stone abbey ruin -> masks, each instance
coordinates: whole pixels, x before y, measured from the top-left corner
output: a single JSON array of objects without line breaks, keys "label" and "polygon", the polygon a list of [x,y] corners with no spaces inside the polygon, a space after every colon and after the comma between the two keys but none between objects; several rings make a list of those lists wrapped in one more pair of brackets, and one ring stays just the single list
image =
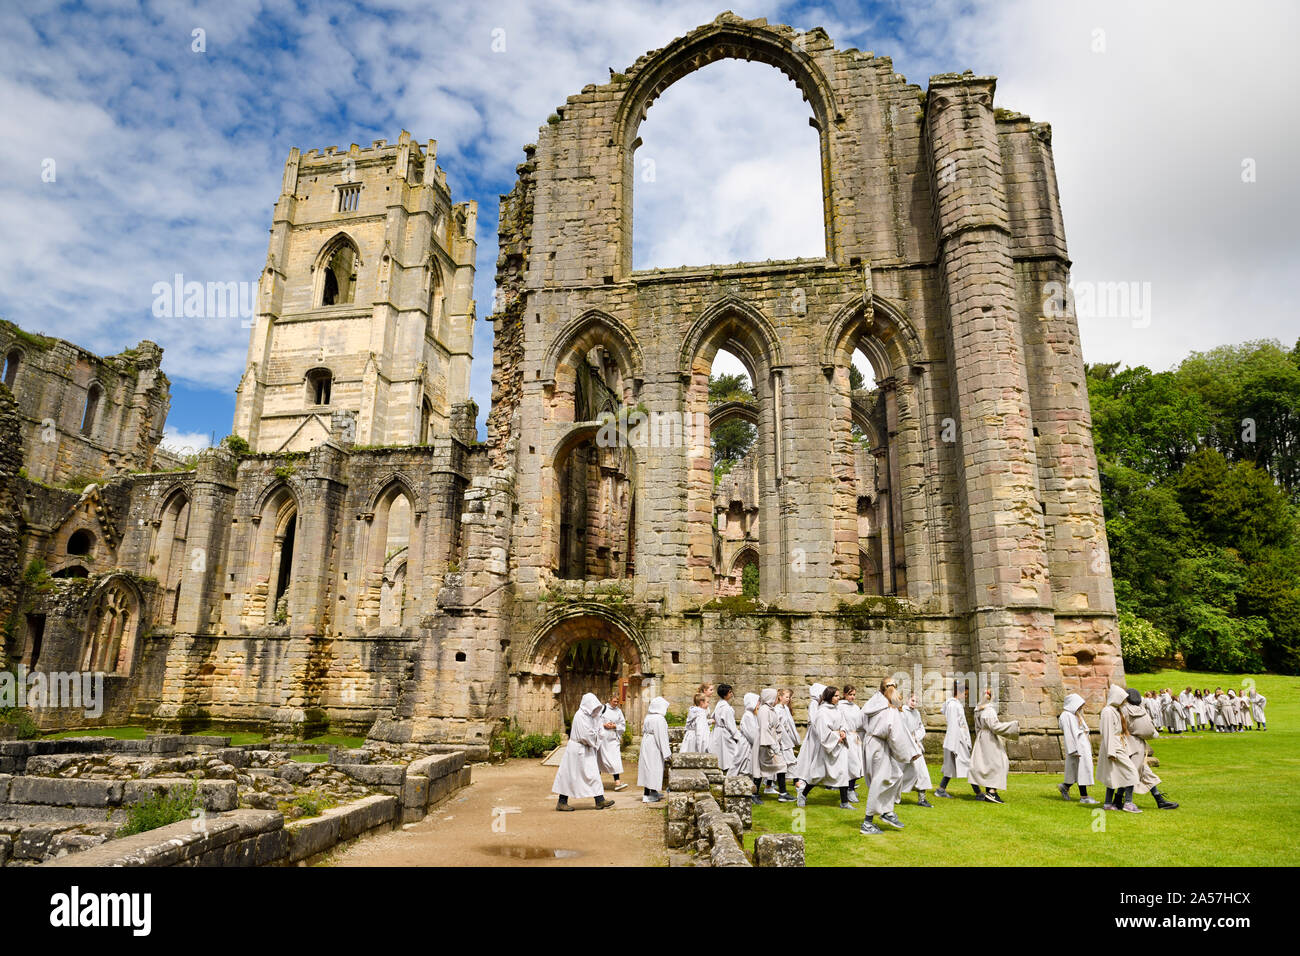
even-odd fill
[{"label": "stone abbey ruin", "polygon": [[[1067,692],[1097,693],[1123,672],[1076,318],[1044,304],[1043,288],[1069,279],[1048,125],[994,105],[994,78],[955,73],[908,85],[886,57],[835,48],[827,35],[723,15],[567,99],[528,147],[500,214],[492,401],[485,443],[477,441],[470,399],[476,204],[455,203],[430,141],[290,153],[274,215],[233,427],[238,440],[203,452],[190,470],[157,452],[169,395],[153,343],[102,359],[64,342],[0,326],[7,390],[0,390],[0,591],[6,668],[107,673],[103,715],[37,711],[42,727],[139,722],[170,732],[243,724],[301,736],[328,726],[388,743],[437,742],[479,752],[509,720],[536,732],[561,729],[583,691],[625,689],[632,728],[657,694],[683,712],[697,683],[724,680],[742,689],[821,682],[870,685],[891,673],[997,674],[1002,713],[1026,730],[1011,752],[1024,768],[1059,763],[1055,717]],[[632,271],[633,161],[645,112],[671,83],[720,58],[754,59],[783,71],[807,98],[820,139],[826,254],[818,259]],[[738,418],[757,430],[753,451],[722,481],[714,482],[709,431]],[[708,376],[721,349],[745,364],[757,400],[709,404]],[[871,362],[876,387],[853,390],[849,370],[856,350]],[[757,567],[757,597],[738,588],[745,566]]]}]

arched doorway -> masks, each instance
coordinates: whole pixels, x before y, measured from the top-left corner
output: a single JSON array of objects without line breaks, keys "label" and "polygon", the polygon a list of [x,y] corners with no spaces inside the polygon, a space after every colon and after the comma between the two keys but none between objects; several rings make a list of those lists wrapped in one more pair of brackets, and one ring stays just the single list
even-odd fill
[{"label": "arched doorway", "polygon": [[550,615],[536,630],[524,653],[520,669],[516,674],[515,718],[524,729],[537,733],[565,732],[584,694],[594,693],[604,701],[614,692],[623,696],[623,708],[629,728],[639,728],[649,699],[657,690],[655,676],[646,671],[647,651],[640,630],[609,607],[593,602],[568,605]]}]

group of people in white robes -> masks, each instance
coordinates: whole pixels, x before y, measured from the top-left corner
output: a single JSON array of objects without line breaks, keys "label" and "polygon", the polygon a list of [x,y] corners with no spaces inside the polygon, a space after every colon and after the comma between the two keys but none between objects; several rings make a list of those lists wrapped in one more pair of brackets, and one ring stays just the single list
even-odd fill
[{"label": "group of people in white robes", "polygon": [[[1096,776],[1105,788],[1104,810],[1142,813],[1134,801],[1135,794],[1151,793],[1159,809],[1176,809],[1180,804],[1168,799],[1158,788],[1161,781],[1148,762],[1152,754],[1150,741],[1158,737],[1156,722],[1146,701],[1139,691],[1111,685],[1099,719],[1100,734]],[[1064,788],[1063,795],[1068,800],[1068,788]]]},{"label": "group of people in white robes", "polygon": [[1222,688],[1195,690],[1189,686],[1175,696],[1170,689],[1148,691],[1142,697],[1142,704],[1155,725],[1160,729],[1175,734],[1187,731],[1213,730],[1222,733],[1233,733],[1251,729],[1266,730],[1265,711],[1267,699],[1252,687],[1243,695],[1230,688],[1225,694]]}]

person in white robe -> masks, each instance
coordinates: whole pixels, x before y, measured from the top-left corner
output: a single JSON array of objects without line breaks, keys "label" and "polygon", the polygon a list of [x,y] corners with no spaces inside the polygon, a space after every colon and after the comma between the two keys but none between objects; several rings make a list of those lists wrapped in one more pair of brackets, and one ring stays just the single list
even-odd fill
[{"label": "person in white robe", "polygon": [[595,797],[597,810],[613,806],[614,801],[605,799],[598,758],[600,718],[603,705],[596,695],[588,693],[583,697],[571,723],[570,734],[551,790],[558,796],[556,810],[561,811],[573,811],[568,798]]},{"label": "person in white robe", "polygon": [[642,735],[638,761],[638,785],[644,790],[642,803],[654,803],[661,801],[665,765],[672,752],[665,715],[670,704],[664,697],[656,697],[650,702],[642,727]]},{"label": "person in white robe", "polygon": [[734,709],[729,701],[734,692],[729,684],[719,684],[718,689],[718,702],[714,709],[714,727],[710,750],[718,760],[719,769],[726,775],[735,775],[739,772],[738,764],[741,757],[744,740],[737,727]]},{"label": "person in white robe", "polygon": [[1267,701],[1266,697],[1252,688],[1248,693],[1253,718],[1259,730],[1266,731],[1265,708]]},{"label": "person in white robe", "polygon": [[1227,732],[1228,728],[1225,710],[1226,697],[1222,692],[1222,687],[1216,687],[1214,693],[1209,700],[1209,706],[1215,731],[1220,733]]},{"label": "person in white robe", "polygon": [[1239,696],[1239,707],[1242,719],[1244,729],[1249,730],[1254,729],[1254,724],[1253,711],[1248,698],[1245,692]]},{"label": "person in white robe", "polygon": [[1153,690],[1143,695],[1143,704],[1154,723],[1159,724],[1163,721],[1162,710],[1157,696]]},{"label": "person in white robe", "polygon": [[710,753],[711,735],[707,705],[707,696],[702,692],[697,692],[694,696],[692,705],[687,712],[685,729],[680,747],[680,753]]},{"label": "person in white robe", "polygon": [[820,683],[815,683],[809,688],[810,696],[807,730],[800,747],[794,770],[796,789],[806,794],[806,781],[810,773],[819,772],[821,757],[821,749],[819,745],[809,745],[809,736],[825,685]]},{"label": "person in white robe", "polygon": [[1127,802],[1121,809],[1131,812],[1140,812],[1133,799],[1133,794],[1151,793],[1159,809],[1177,809],[1179,804],[1168,799],[1159,790],[1160,779],[1148,763],[1153,751],[1149,742],[1158,737],[1158,733],[1141,704],[1140,694],[1135,690],[1129,690],[1126,703],[1120,709],[1127,722],[1127,743],[1130,759],[1137,771],[1138,780],[1132,789]]},{"label": "person in white robe", "polygon": [[867,785],[864,819],[859,832],[864,835],[876,835],[883,832],[875,822],[876,817],[892,828],[902,830],[904,826],[895,811],[907,766],[921,756],[915,740],[904,728],[898,704],[899,696],[896,684],[887,678],[862,708],[864,781]]},{"label": "person in white robe", "polygon": [[753,764],[753,750],[757,736],[757,724],[756,713],[760,700],[760,694],[750,692],[743,696],[743,711],[739,723],[739,728],[742,740],[740,753],[737,758],[736,775],[754,777],[756,793],[761,785]]},{"label": "person in white robe", "polygon": [[[789,802],[796,799],[786,791],[786,752],[783,740],[784,730],[780,713],[777,708],[779,696],[775,688],[765,688],[760,694],[760,704],[756,713],[757,733],[753,760],[754,776],[776,779],[779,802]],[[755,803],[763,802],[757,791],[754,798]]]},{"label": "person in white robe", "polygon": [[1096,799],[1088,795],[1087,787],[1094,784],[1094,771],[1089,729],[1082,713],[1084,698],[1075,692],[1066,697],[1059,722],[1062,732],[1062,743],[1065,757],[1064,782],[1057,787],[1065,800],[1070,801],[1070,789],[1073,784],[1078,786],[1081,804],[1097,804]]},{"label": "person in white robe", "polygon": [[856,688],[852,685],[846,685],[842,692],[838,705],[847,735],[849,775],[848,798],[850,803],[859,803],[859,798],[856,789],[857,781],[863,776],[862,747],[860,732],[862,719],[861,709],[856,703]]},{"label": "person in white robe", "polygon": [[923,742],[926,732],[923,717],[918,707],[916,697],[912,694],[902,712],[902,720],[905,731],[912,737],[920,754],[919,758],[911,761],[905,766],[900,791],[900,795],[916,790],[917,795],[917,805],[923,807],[933,807],[926,798],[926,792],[932,789],[932,781],[924,756]]},{"label": "person in white robe", "polygon": [[787,775],[793,774],[797,760],[796,752],[799,741],[799,734],[790,708],[792,697],[792,690],[783,687],[778,693],[778,702],[776,710],[780,719],[783,754]]},{"label": "person in white robe", "polygon": [[1196,731],[1198,724],[1198,718],[1194,706],[1194,697],[1191,686],[1189,686],[1179,693],[1178,698],[1179,703],[1183,706],[1186,715],[1187,729],[1190,731]]},{"label": "person in white robe", "polygon": [[621,791],[627,788],[627,784],[620,781],[623,770],[621,752],[623,735],[626,729],[626,718],[621,708],[621,699],[616,695],[611,697],[601,716],[599,737],[598,760],[601,772],[613,775],[614,791]]},{"label": "person in white robe", "polygon": [[[1132,805],[1132,812],[1139,812],[1131,800],[1132,789],[1138,784],[1138,771],[1130,756],[1128,720],[1121,709],[1127,701],[1127,694],[1124,688],[1112,684],[1108,691],[1107,701],[1099,719],[1100,740],[1097,767],[1097,777],[1106,789],[1103,810],[1119,810]],[[1146,719],[1151,720],[1149,712]]]},{"label": "person in white robe", "polygon": [[805,787],[797,801],[799,806],[805,806],[807,797],[817,785],[839,790],[841,809],[849,809],[852,805],[848,799],[849,767],[847,749],[847,731],[843,723],[843,717],[838,708],[839,695],[837,687],[828,686],[823,691],[820,703],[804,743],[805,748],[815,746],[822,752],[816,762],[810,762],[810,775],[805,781]]},{"label": "person in white robe", "polygon": [[[946,788],[953,778],[965,778],[968,773],[972,743],[965,711],[966,689],[962,681],[954,681],[953,696],[943,704],[942,712],[946,725],[943,747],[942,775],[939,787],[935,791],[935,795],[944,798],[953,798]],[[979,789],[975,787],[975,793],[979,794]]]},{"label": "person in white robe", "polygon": [[1230,732],[1239,732],[1241,722],[1238,707],[1239,702],[1234,689],[1229,689],[1226,694],[1224,706],[1226,722]]},{"label": "person in white robe", "polygon": [[981,707],[976,714],[976,737],[973,745],[968,780],[974,787],[984,787],[984,792],[977,795],[978,800],[1000,804],[1005,803],[999,793],[1007,787],[1009,767],[1005,739],[1019,739],[1019,721],[1001,721],[992,698],[992,689],[988,689]]}]

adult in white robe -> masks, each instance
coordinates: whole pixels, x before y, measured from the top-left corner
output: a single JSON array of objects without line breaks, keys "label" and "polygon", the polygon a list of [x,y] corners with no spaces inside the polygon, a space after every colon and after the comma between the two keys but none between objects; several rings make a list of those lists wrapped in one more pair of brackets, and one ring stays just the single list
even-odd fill
[{"label": "adult in white robe", "polygon": [[[1153,751],[1149,742],[1160,735],[1142,707],[1136,691],[1132,691],[1126,703],[1120,708],[1128,723],[1127,744],[1130,758],[1137,771],[1138,781],[1131,789],[1128,804],[1133,802],[1133,794],[1151,793],[1159,809],[1176,809],[1180,805],[1167,799],[1159,790],[1160,779],[1148,763]],[[1137,810],[1136,805],[1130,808],[1127,804],[1120,808],[1132,812]]]},{"label": "adult in white robe", "polygon": [[1094,784],[1094,772],[1089,729],[1082,715],[1083,697],[1073,692],[1065,699],[1063,711],[1059,717],[1065,761],[1064,770],[1064,782],[1057,787],[1064,799],[1069,800],[1069,790],[1072,785],[1078,785],[1081,803],[1096,804],[1096,800],[1087,794],[1087,787]]},{"label": "adult in white robe", "polygon": [[574,809],[568,802],[569,798],[595,797],[598,810],[613,805],[614,801],[605,799],[598,758],[600,717],[603,706],[596,695],[589,693],[584,695],[571,723],[569,739],[553,784],[552,792],[558,795],[557,810],[570,811]]},{"label": "adult in white robe", "polygon": [[976,736],[973,747],[968,780],[973,786],[985,788],[985,792],[979,795],[979,799],[995,803],[1004,803],[999,793],[1006,788],[1009,768],[1005,739],[1019,739],[1019,721],[1000,721],[990,690],[985,692],[985,701],[976,715]]},{"label": "adult in white robe", "polygon": [[856,781],[863,777],[862,744],[860,733],[862,720],[861,709],[856,703],[856,689],[850,685],[845,688],[838,705],[846,735],[848,769],[850,778],[848,796],[850,802],[857,803],[859,799],[856,790]]},{"label": "adult in white robe", "polygon": [[734,775],[738,773],[738,763],[742,755],[742,747],[744,740],[737,727],[734,710],[729,699],[734,693],[728,684],[719,685],[719,698],[714,710],[714,724],[710,752],[717,756],[719,768],[726,775]]},{"label": "adult in white robe", "polygon": [[822,698],[805,741],[805,747],[816,746],[820,751],[820,757],[811,763],[810,775],[805,780],[805,790],[799,795],[805,799],[817,785],[839,790],[841,808],[851,807],[848,797],[849,769],[847,749],[847,730],[844,726],[842,715],[838,709],[838,689],[828,686],[823,692]]},{"label": "adult in white robe", "polygon": [[900,795],[914,790],[918,793],[917,806],[932,807],[926,798],[926,791],[932,789],[932,782],[925,758],[923,741],[926,733],[923,716],[918,708],[915,695],[912,695],[900,714],[904,729],[915,742],[920,757],[905,765]]},{"label": "adult in white robe", "polygon": [[643,721],[641,744],[638,759],[638,785],[644,789],[643,802],[653,803],[661,801],[665,764],[671,753],[671,747],[665,715],[668,709],[668,701],[662,697],[656,697],[650,703]]},{"label": "adult in white robe", "polygon": [[741,776],[758,777],[753,765],[753,751],[757,736],[757,721],[755,712],[760,702],[760,695],[752,692],[744,694],[743,703],[743,712],[738,726],[742,738],[741,751],[737,759],[736,774]]},{"label": "adult in white robe", "polygon": [[1097,778],[1106,789],[1106,796],[1103,808],[1109,810],[1121,809],[1124,802],[1131,803],[1131,792],[1138,782],[1138,771],[1130,756],[1127,722],[1121,710],[1128,697],[1124,688],[1112,684],[1108,692],[1107,702],[1099,719],[1100,736],[1097,769]]},{"label": "adult in white robe", "polygon": [[1239,711],[1239,699],[1233,689],[1229,689],[1226,696],[1225,715],[1228,726],[1232,732],[1238,732],[1241,728],[1241,719]]},{"label": "adult in white robe", "polygon": [[954,696],[945,701],[942,711],[946,726],[943,748],[942,777],[935,796],[952,797],[947,791],[948,784],[952,778],[964,778],[968,775],[972,741],[965,711],[966,687],[954,685]]},{"label": "adult in white robe", "polygon": [[1197,716],[1193,707],[1194,701],[1194,697],[1189,686],[1178,694],[1177,700],[1182,705],[1186,720],[1187,729],[1194,731],[1197,726]]},{"label": "adult in white robe", "polygon": [[626,718],[621,708],[618,698],[611,698],[601,714],[599,736],[598,759],[601,772],[613,775],[615,792],[626,789],[627,785],[619,780],[623,770],[621,751],[623,735],[626,729]]},{"label": "adult in white robe", "polygon": [[898,692],[894,685],[890,684],[882,690],[875,693],[862,708],[864,779],[868,785],[865,803],[865,816],[860,832],[868,836],[882,832],[873,820],[877,815],[887,825],[900,830],[904,828],[894,809],[900,794],[906,767],[921,755],[916,740],[904,729],[901,713],[895,705]]},{"label": "adult in white robe", "polygon": [[1267,701],[1265,696],[1252,689],[1249,692],[1249,701],[1253,718],[1255,722],[1260,730],[1266,730],[1265,708]]},{"label": "adult in white robe", "polygon": [[1216,732],[1228,732],[1228,723],[1225,708],[1227,698],[1222,692],[1221,688],[1216,688],[1214,694],[1208,702],[1211,709],[1211,717]]},{"label": "adult in white robe", "polygon": [[[780,713],[777,708],[778,692],[773,688],[765,688],[760,694],[760,704],[756,713],[757,733],[753,760],[754,776],[776,780],[780,803],[796,799],[786,791],[786,770],[785,749],[783,741],[784,730]],[[763,802],[760,794],[756,793],[754,803]]]}]

